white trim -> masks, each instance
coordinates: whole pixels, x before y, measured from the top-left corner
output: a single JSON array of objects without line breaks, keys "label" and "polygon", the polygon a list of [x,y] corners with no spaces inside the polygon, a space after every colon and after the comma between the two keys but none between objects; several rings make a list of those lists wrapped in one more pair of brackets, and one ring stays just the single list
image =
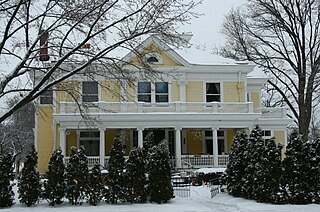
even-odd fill
[{"label": "white trim", "polygon": [[206,99],[207,95],[206,88],[206,84],[209,83],[219,83],[220,87],[220,101],[218,102],[224,102],[223,93],[223,82],[221,81],[203,81],[203,102],[207,102]]}]

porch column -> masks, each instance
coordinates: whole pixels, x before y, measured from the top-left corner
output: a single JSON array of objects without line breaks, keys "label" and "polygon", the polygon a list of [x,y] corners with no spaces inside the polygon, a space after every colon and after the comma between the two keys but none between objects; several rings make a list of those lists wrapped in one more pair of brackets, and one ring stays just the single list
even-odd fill
[{"label": "porch column", "polygon": [[181,128],[176,128],[175,131],[175,150],[176,150],[175,154],[176,164],[176,168],[181,168]]},{"label": "porch column", "polygon": [[212,132],[213,146],[213,155],[214,163],[214,167],[218,167],[218,143],[217,128],[212,128]]},{"label": "porch column", "polygon": [[62,152],[62,155],[65,156],[66,156],[66,129],[64,128],[60,128],[59,130],[59,134],[60,148]]},{"label": "porch column", "polygon": [[143,147],[143,131],[144,129],[143,128],[139,128],[138,131],[138,147],[141,148]]},{"label": "porch column", "polygon": [[99,154],[100,158],[100,166],[101,164],[104,168],[105,164],[105,129],[99,129],[100,133],[100,144],[99,148],[100,150]]}]

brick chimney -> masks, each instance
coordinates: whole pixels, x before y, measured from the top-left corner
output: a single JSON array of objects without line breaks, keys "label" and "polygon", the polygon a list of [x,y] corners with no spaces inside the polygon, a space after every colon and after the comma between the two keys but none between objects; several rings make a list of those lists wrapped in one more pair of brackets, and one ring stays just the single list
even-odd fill
[{"label": "brick chimney", "polygon": [[45,30],[41,30],[40,33],[40,61],[47,61],[49,60],[48,49],[48,41],[49,33],[44,31]]}]

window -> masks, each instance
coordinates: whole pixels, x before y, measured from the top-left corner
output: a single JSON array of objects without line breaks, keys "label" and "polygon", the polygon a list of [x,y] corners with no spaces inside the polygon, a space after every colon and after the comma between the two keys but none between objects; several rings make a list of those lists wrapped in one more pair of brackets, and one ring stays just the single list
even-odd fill
[{"label": "window", "polygon": [[220,83],[206,83],[206,102],[219,102],[221,101],[220,96],[221,96],[220,89]]},{"label": "window", "polygon": [[159,63],[159,61],[156,57],[152,56],[148,58],[147,61],[147,62],[152,64],[153,63]]},{"label": "window", "polygon": [[168,83],[166,82],[156,82],[155,85],[155,96],[156,98],[155,97],[156,102],[168,102]]},{"label": "window", "polygon": [[48,90],[46,91],[42,94],[40,96],[40,104],[52,104],[53,102],[53,90]]},{"label": "window", "polygon": [[85,150],[85,154],[88,156],[99,156],[99,150],[100,136],[100,132],[98,131],[82,131],[84,132],[80,132],[80,146],[84,146]]},{"label": "window", "polygon": [[149,82],[138,82],[138,101],[141,102],[156,102],[158,103],[169,102],[168,83],[169,82],[157,82],[153,83]]},{"label": "window", "polygon": [[[217,133],[218,151],[218,155],[222,155],[226,153],[226,143],[225,134],[223,130],[218,130]],[[212,130],[207,130],[206,129],[205,134],[206,152],[207,154],[212,155],[213,155],[213,134]]]},{"label": "window", "polygon": [[151,83],[149,82],[138,82],[138,101],[141,102],[151,102]]},{"label": "window", "polygon": [[82,82],[82,101],[85,102],[97,102],[99,100],[98,95],[98,83],[93,81],[89,81],[91,82]]}]

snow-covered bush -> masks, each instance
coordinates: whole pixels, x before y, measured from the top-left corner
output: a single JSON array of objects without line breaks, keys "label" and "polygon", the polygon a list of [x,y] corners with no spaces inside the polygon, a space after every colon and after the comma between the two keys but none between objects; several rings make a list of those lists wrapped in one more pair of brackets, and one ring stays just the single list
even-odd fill
[{"label": "snow-covered bush", "polygon": [[104,187],[102,179],[100,164],[95,164],[91,170],[91,172],[89,175],[88,181],[88,185],[87,192],[86,192],[89,204],[96,206],[101,200],[102,198],[102,191]]},{"label": "snow-covered bush", "polygon": [[149,183],[150,201],[158,203],[165,203],[169,201],[173,196],[173,190],[171,182],[171,168],[169,158],[169,152],[168,148],[167,141],[163,140],[158,145],[153,147],[150,149],[148,157]]},{"label": "snow-covered bush", "polygon": [[243,184],[245,179],[245,175],[246,173],[244,171],[246,167],[248,162],[245,157],[245,151],[247,151],[246,146],[247,148],[247,139],[245,134],[241,132],[237,134],[234,138],[229,157],[229,162],[227,165],[226,173],[224,181],[225,185],[226,184],[228,192],[232,195],[238,197],[242,197],[244,188]]},{"label": "snow-covered bush", "polygon": [[87,189],[87,183],[88,171],[87,158],[84,151],[84,147],[80,146],[79,150],[74,147],[71,148],[71,152],[68,165],[67,166],[66,179],[67,187],[66,192],[67,190],[67,197],[69,201],[72,205],[77,205],[82,203],[82,201],[85,197],[85,193]]},{"label": "snow-covered bush", "polygon": [[13,165],[13,158],[11,154],[2,154],[1,152],[0,157],[0,207],[8,207],[13,205],[14,193],[12,189],[13,185],[12,181],[14,180]]},{"label": "snow-covered bush", "polygon": [[53,152],[50,159],[48,167],[48,171],[46,174],[47,179],[44,183],[44,198],[48,200],[49,204],[50,205],[54,206],[56,204],[61,204],[65,195],[65,164],[64,166],[62,151],[58,150]]},{"label": "snow-covered bush", "polygon": [[21,176],[18,181],[18,185],[19,201],[29,207],[34,204],[38,201],[41,193],[40,176],[36,169],[38,156],[34,146],[32,146],[30,151],[27,156],[23,167]]},{"label": "snow-covered bush", "polygon": [[124,171],[124,164],[125,160],[124,157],[124,153],[122,152],[122,148],[121,141],[119,137],[115,137],[114,139],[114,143],[111,149],[110,156],[107,169],[109,173],[108,176],[107,180],[108,192],[106,192],[106,196],[105,197],[106,201],[110,203],[115,204],[119,201],[124,201],[125,199],[125,192]]},{"label": "snow-covered bush", "polygon": [[132,202],[130,203],[136,202],[141,203],[146,202],[147,197],[146,190],[146,176],[145,162],[143,154],[143,150],[140,148],[131,151],[128,159],[125,164],[126,169],[125,176],[125,180],[127,201]]}]

